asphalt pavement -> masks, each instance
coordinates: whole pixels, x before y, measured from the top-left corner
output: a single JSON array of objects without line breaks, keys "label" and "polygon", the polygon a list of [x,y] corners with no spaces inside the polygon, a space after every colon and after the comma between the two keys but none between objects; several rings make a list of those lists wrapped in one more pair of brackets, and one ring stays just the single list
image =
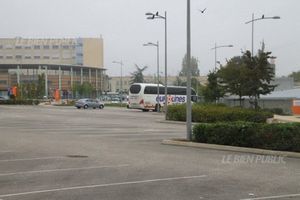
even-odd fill
[{"label": "asphalt pavement", "polygon": [[216,200],[277,199],[300,199],[300,159],[288,158],[272,158],[259,155],[186,147],[164,145],[160,144],[163,139],[184,138],[186,128],[184,124],[178,124],[158,123],[165,118],[162,113],[144,112],[119,108],[112,108],[80,110],[72,107],[48,106],[6,106],[2,105],[0,111],[0,200],[7,200],[58,200],[162,200],[169,199],[176,200],[211,199]]}]

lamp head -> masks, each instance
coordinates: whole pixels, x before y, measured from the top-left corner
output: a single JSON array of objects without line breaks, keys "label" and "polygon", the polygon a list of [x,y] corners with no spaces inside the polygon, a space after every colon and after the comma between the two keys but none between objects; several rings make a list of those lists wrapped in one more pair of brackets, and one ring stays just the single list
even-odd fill
[{"label": "lamp head", "polygon": [[148,16],[149,15],[151,15],[151,16],[155,14],[148,12],[144,14]]}]

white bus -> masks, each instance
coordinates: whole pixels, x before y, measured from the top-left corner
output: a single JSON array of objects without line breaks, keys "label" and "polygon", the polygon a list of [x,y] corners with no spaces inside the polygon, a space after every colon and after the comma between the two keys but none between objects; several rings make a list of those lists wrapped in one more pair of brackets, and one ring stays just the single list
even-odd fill
[{"label": "white bus", "polygon": [[[148,110],[157,111],[159,107],[160,108],[164,106],[165,102],[165,88],[163,85],[159,85],[159,94],[158,96],[157,88],[157,84],[141,83],[135,83],[131,85],[129,89],[128,108],[133,109],[139,109],[145,111],[150,111]],[[181,104],[186,103],[187,97],[186,92],[187,88],[186,87],[176,86],[168,86],[167,89],[167,93],[168,105],[177,104]],[[197,99],[196,92],[192,89],[191,93],[192,97],[191,100],[195,102]]]}]

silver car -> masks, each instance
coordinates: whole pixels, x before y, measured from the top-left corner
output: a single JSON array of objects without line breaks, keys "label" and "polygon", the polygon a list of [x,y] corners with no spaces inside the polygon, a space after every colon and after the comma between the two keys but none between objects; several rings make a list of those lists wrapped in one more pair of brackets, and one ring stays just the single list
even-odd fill
[{"label": "silver car", "polygon": [[86,109],[90,108],[97,109],[95,108],[103,109],[104,107],[104,103],[103,103],[96,99],[91,99],[88,98],[84,99],[79,99],[77,102],[76,100],[75,107],[79,108],[78,109],[82,108]]}]

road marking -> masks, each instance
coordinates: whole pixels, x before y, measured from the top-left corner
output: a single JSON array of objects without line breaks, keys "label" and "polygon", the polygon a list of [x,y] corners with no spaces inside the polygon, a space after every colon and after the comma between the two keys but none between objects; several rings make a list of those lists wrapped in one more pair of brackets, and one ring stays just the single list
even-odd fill
[{"label": "road marking", "polygon": [[14,159],[0,160],[0,162],[9,162],[22,161],[26,161],[41,160],[56,159],[64,159],[62,158],[66,159],[67,157],[58,156],[56,157],[46,157],[32,158],[18,159]]},{"label": "road marking", "polygon": [[65,171],[85,170],[93,169],[110,168],[117,168],[130,166],[127,164],[121,164],[119,165],[115,165],[97,166],[92,167],[74,168],[57,169],[47,170],[29,171],[18,172],[10,173],[4,173],[0,174],[0,176],[4,176],[19,175],[29,174],[40,173],[58,172]]},{"label": "road marking", "polygon": [[239,199],[242,200],[257,200],[272,199],[278,199],[283,198],[296,197],[300,196],[300,192],[299,194],[293,194],[281,195],[275,196],[261,197],[253,198]]},{"label": "road marking", "polygon": [[[0,151],[0,153],[12,153],[14,151],[10,151],[6,150],[8,151],[3,150],[5,151]],[[0,200],[1,200],[1,199],[0,198]]]},{"label": "road marking", "polygon": [[162,182],[168,181],[183,180],[192,179],[203,178],[207,176],[208,175],[200,175],[198,176],[191,176],[177,177],[169,178],[153,179],[137,181],[122,182],[116,183],[101,184],[97,185],[78,186],[62,188],[53,189],[45,190],[40,190],[27,192],[10,194],[6,194],[0,195],[0,198],[29,195],[34,194],[48,193],[53,192],[65,191],[81,189],[89,189],[103,187],[120,186],[124,185],[141,184],[145,183]]}]

